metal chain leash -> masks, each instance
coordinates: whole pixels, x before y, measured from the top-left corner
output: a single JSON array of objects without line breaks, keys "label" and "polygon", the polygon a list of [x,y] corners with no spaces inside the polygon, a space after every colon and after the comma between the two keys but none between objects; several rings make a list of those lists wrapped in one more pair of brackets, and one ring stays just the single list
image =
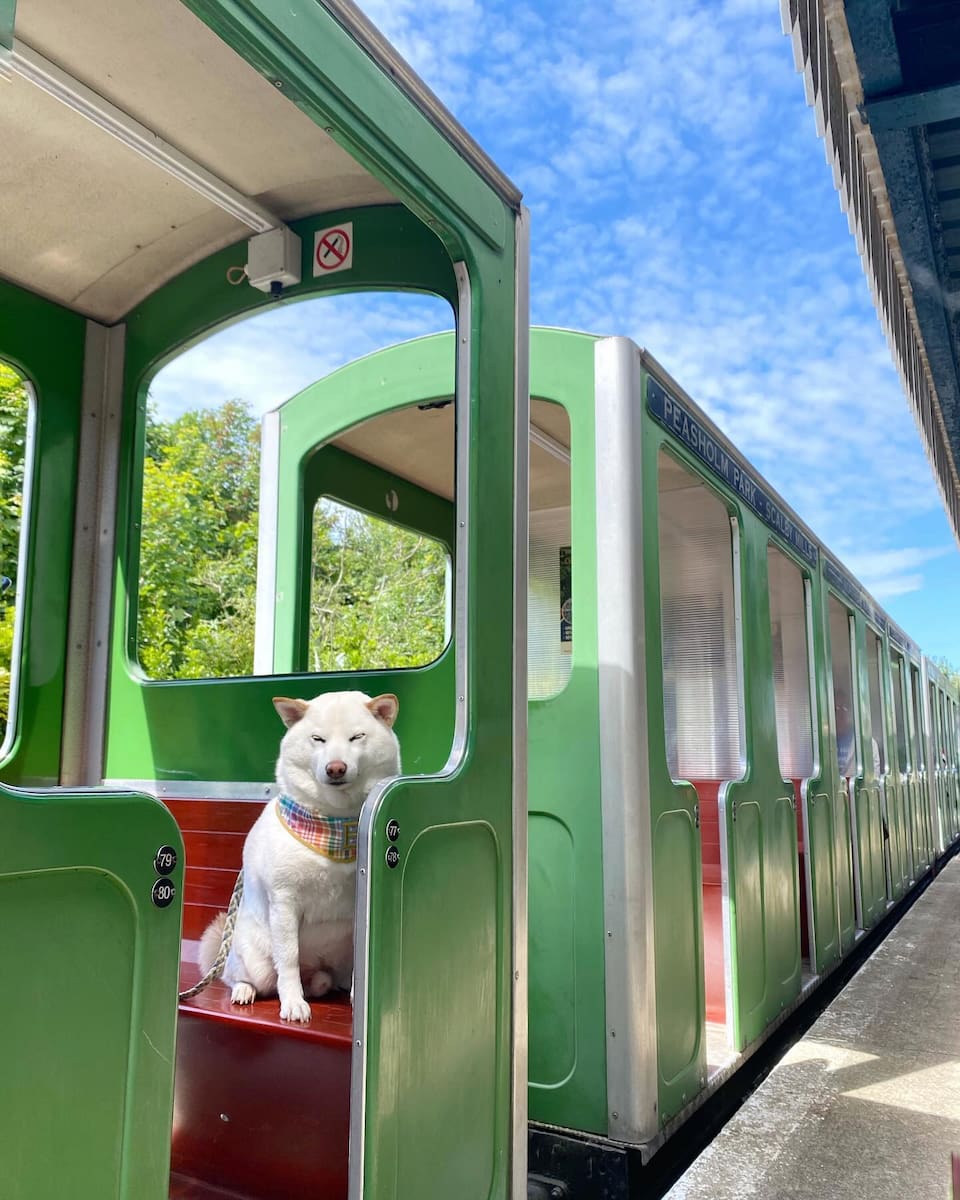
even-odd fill
[{"label": "metal chain leash", "polygon": [[222,975],[231,946],[239,907],[243,892],[243,874],[242,869],[237,878],[229,904],[219,949],[213,964],[203,977],[192,987],[178,994],[178,1001],[182,1002],[194,996],[206,988],[209,984]]}]

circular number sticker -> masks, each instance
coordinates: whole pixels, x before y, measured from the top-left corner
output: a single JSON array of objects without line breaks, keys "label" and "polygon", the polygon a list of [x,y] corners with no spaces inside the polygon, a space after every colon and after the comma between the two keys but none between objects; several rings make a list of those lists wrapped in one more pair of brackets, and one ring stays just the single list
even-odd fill
[{"label": "circular number sticker", "polygon": [[168,845],[163,845],[156,853],[154,861],[154,866],[157,874],[165,876],[170,875],[176,867],[178,860],[176,850],[172,847]]},{"label": "circular number sticker", "polygon": [[399,822],[395,819],[390,819],[387,824],[386,829],[386,835],[391,842],[395,842],[398,840],[400,833],[400,829]]},{"label": "circular number sticker", "polygon": [[387,849],[385,857],[387,865],[390,869],[396,868],[400,860],[400,853],[396,846],[392,845]]},{"label": "circular number sticker", "polygon": [[153,903],[160,908],[165,908],[171,904],[176,894],[176,890],[174,884],[168,879],[162,878],[156,880],[153,886],[151,896]]}]

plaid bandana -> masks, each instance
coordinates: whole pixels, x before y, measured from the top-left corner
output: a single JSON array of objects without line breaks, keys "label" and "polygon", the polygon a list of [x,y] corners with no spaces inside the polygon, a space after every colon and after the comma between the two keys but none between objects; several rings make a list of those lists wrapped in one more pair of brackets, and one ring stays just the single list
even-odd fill
[{"label": "plaid bandana", "polygon": [[340,863],[354,863],[357,857],[358,817],[321,816],[286,795],[279,795],[276,812],[282,824],[297,840],[323,856]]}]

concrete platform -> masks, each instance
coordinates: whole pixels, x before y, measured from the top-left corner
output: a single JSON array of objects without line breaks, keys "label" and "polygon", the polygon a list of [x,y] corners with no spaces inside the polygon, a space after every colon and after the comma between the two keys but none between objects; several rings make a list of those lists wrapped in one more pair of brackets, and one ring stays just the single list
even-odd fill
[{"label": "concrete platform", "polygon": [[950,1194],[951,1151],[960,1149],[960,858],[951,861],[803,1039],[796,1044],[667,1195],[670,1200],[867,1200],[939,1200]]}]

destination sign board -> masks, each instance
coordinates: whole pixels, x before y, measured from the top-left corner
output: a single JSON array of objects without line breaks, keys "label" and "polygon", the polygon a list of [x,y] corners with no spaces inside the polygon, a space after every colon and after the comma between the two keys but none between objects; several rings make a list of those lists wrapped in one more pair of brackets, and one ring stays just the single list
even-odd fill
[{"label": "destination sign board", "polygon": [[647,407],[654,419],[675,437],[705,465],[709,471],[724,483],[769,527],[794,549],[809,565],[816,567],[818,560],[818,548],[767,490],[744,460],[721,445],[706,427],[703,421],[691,412],[689,408],[669,393],[652,377],[647,378]]}]

